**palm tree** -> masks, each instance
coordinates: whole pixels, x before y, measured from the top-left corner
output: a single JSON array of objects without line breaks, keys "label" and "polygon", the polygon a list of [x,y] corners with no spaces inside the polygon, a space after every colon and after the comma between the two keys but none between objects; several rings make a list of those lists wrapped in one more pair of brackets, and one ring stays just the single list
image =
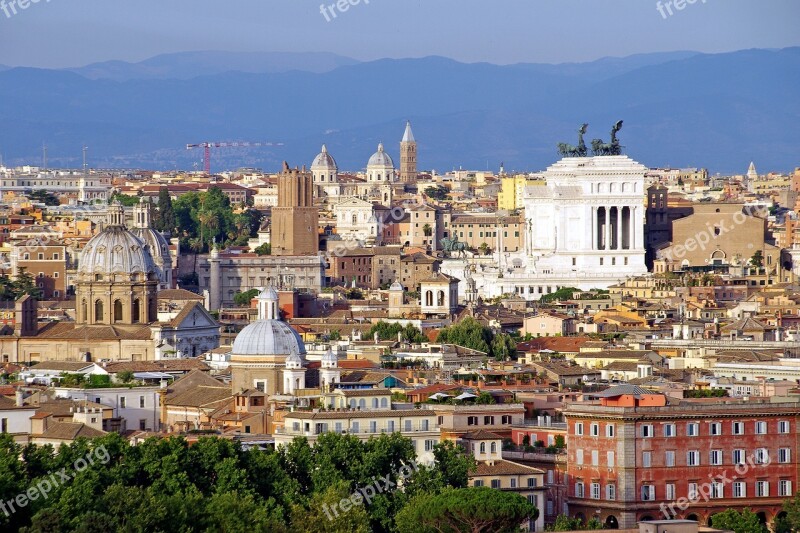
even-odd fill
[{"label": "palm tree", "polygon": [[423,232],[424,236],[429,237],[432,235],[432,229],[430,225],[426,223],[423,227]]},{"label": "palm tree", "polygon": [[219,222],[217,216],[213,212],[204,210],[199,212],[198,213],[198,219],[201,225],[201,240],[202,238],[202,232],[203,226],[209,230],[210,236],[216,236],[216,231],[215,231],[218,227]]},{"label": "palm tree", "polygon": [[194,252],[194,272],[198,271],[197,270],[197,257],[198,253],[202,251],[204,246],[203,242],[202,237],[197,238],[189,239],[189,246]]}]

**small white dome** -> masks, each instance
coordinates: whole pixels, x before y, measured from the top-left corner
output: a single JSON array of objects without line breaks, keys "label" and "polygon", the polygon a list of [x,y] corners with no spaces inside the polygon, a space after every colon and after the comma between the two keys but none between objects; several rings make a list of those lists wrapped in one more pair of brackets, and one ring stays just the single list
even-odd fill
[{"label": "small white dome", "polygon": [[271,301],[278,302],[279,298],[278,294],[272,286],[268,286],[260,292],[256,299],[260,300],[267,301]]},{"label": "small white dome", "polygon": [[294,354],[301,356],[306,354],[304,342],[297,332],[287,324],[278,320],[258,320],[245,327],[236,337],[231,351],[232,355],[272,356],[277,355],[287,356]]},{"label": "small white dome", "polygon": [[321,363],[322,368],[338,368],[338,357],[334,353],[330,347],[329,347],[325,354],[324,354],[322,358]]},{"label": "small white dome", "polygon": [[298,353],[291,352],[286,358],[285,361],[285,367],[288,369],[298,369],[302,368],[303,362]]},{"label": "small white dome", "polygon": [[159,232],[151,228],[133,228],[129,231],[147,245],[156,266],[156,270],[160,280],[165,283],[168,278],[167,273],[163,269],[172,267],[172,261],[169,250],[169,245],[165,237]]},{"label": "small white dome", "polygon": [[394,281],[390,287],[389,286],[389,291],[404,291],[404,289],[402,285],[399,281]]},{"label": "small white dome", "polygon": [[323,145],[320,155],[319,153],[311,164],[311,171],[336,171],[338,168],[334,158],[328,153],[326,145]]},{"label": "small white dome", "polygon": [[148,245],[123,226],[112,225],[108,227],[95,236],[91,238],[82,251],[80,256],[78,274],[94,274],[141,273],[148,274],[158,272]]},{"label": "small white dome", "polygon": [[392,159],[389,154],[384,151],[384,147],[381,142],[378,147],[378,151],[370,157],[369,161],[367,166],[368,170],[372,168],[389,169],[394,169],[394,164]]}]

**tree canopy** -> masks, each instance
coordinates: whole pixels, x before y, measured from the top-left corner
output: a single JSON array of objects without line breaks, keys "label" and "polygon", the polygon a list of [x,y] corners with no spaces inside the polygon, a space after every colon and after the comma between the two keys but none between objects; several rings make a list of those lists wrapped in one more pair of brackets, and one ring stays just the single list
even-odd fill
[{"label": "tree canopy", "polygon": [[468,487],[466,488],[448,488],[435,495],[421,493],[413,498],[397,515],[397,528],[400,533],[465,533],[489,531],[494,532],[518,532],[522,522],[538,518],[539,510],[521,495],[511,492],[505,492],[483,487]]},{"label": "tree canopy", "polygon": [[388,323],[383,321],[379,321],[370,328],[366,334],[366,338],[371,339],[377,332],[379,340],[397,340],[400,333],[403,341],[411,343],[418,343],[427,342],[427,338],[422,333],[419,329],[410,324],[403,326],[398,323]]},{"label": "tree canopy", "polygon": [[[209,250],[214,241],[223,245],[245,246],[249,239],[256,236],[260,225],[261,215],[257,210],[249,208],[237,214],[234,213],[228,197],[218,187],[210,186],[207,192],[191,192],[181,195],[175,202],[170,204],[174,215],[174,224],[181,232],[182,246],[198,252]],[[160,209],[162,202],[160,196],[159,203]],[[164,221],[164,226],[169,223]]]},{"label": "tree canopy", "polygon": [[235,304],[239,306],[249,306],[253,298],[259,295],[259,289],[252,289],[247,291],[243,292],[236,293],[233,299]]},{"label": "tree canopy", "polygon": [[468,317],[459,322],[444,328],[439,332],[436,341],[443,344],[454,344],[484,352],[499,360],[507,358],[516,358],[516,341],[510,336],[502,333],[495,335],[490,328],[484,326],[474,318]]},{"label": "tree canopy", "polygon": [[[313,445],[302,437],[277,450],[243,449],[236,441],[204,436],[190,446],[183,437],[151,438],[135,447],[117,433],[89,441],[82,439],[56,449],[51,446],[19,445],[7,434],[0,435],[0,501],[7,502],[52,478],[52,473],[63,469],[71,477],[51,488],[46,498],[39,497],[7,514],[0,511],[0,530],[33,532],[56,531],[233,531],[298,531],[383,532],[396,531],[396,516],[415,497],[423,493],[427,498],[466,486],[468,472],[475,462],[451,442],[434,446],[434,465],[414,465],[416,455],[412,441],[394,433],[363,441],[354,435],[321,434]],[[402,486],[376,493],[370,500],[338,514],[331,511],[332,506],[389,475],[397,483],[401,472],[406,478]],[[506,510],[497,509],[505,517]]]},{"label": "tree canopy", "polygon": [[767,529],[760,521],[757,515],[748,508],[744,508],[741,512],[734,509],[728,509],[711,517],[712,526],[716,529],[729,530],[735,533],[767,533]]}]

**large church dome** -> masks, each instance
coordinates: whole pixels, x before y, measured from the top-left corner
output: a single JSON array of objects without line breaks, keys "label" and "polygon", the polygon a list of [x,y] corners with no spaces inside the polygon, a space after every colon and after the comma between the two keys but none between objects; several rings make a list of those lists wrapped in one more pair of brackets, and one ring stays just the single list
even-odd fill
[{"label": "large church dome", "polygon": [[368,162],[368,169],[372,167],[375,168],[394,169],[394,164],[392,159],[389,154],[385,152],[384,147],[381,142],[378,147],[378,151],[371,156]]},{"label": "large church dome", "polygon": [[116,202],[109,207],[110,224],[98,234],[91,238],[81,252],[78,269],[78,273],[94,275],[99,274],[107,275],[112,274],[141,273],[148,274],[155,273],[157,269],[147,244],[130,232],[124,225],[124,209]]},{"label": "large church dome", "polygon": [[258,296],[259,319],[245,327],[235,338],[231,352],[233,356],[286,356],[293,355],[302,358],[306,353],[304,342],[297,332],[287,324],[278,318],[278,296],[275,290],[269,287]]},{"label": "large church dome", "polygon": [[156,267],[156,272],[162,289],[171,288],[172,282],[172,277],[171,273],[172,265],[172,259],[170,253],[168,241],[162,234],[151,227],[150,214],[150,204],[142,197],[141,201],[134,209],[134,227],[129,231],[138,238],[146,245],[152,256]]},{"label": "large church dome", "polygon": [[312,171],[332,170],[335,171],[338,169],[337,165],[333,157],[329,154],[325,145],[323,145],[321,151],[315,158],[312,163],[311,168]]}]

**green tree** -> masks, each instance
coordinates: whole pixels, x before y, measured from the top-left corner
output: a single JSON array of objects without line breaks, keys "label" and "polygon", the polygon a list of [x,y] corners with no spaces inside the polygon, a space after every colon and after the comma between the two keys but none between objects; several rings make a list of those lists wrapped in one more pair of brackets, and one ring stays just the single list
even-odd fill
[{"label": "green tree", "polygon": [[428,341],[419,329],[410,324],[405,327],[398,323],[388,323],[383,321],[379,321],[368,330],[365,336],[371,340],[377,332],[379,340],[396,340],[399,333],[405,342],[414,343],[420,343]]},{"label": "green tree", "polygon": [[271,255],[271,244],[269,243],[265,243],[255,248],[254,251],[257,255],[262,256],[267,255]]},{"label": "green tree", "polygon": [[437,200],[442,201],[446,200],[449,194],[449,190],[446,186],[440,185],[435,186],[431,186],[424,189],[424,195],[430,198]]},{"label": "green tree", "polygon": [[489,254],[491,250],[490,246],[485,242],[482,242],[478,249],[482,255],[489,255]]},{"label": "green tree", "polygon": [[427,223],[422,227],[424,236],[429,237],[432,235],[432,227]]},{"label": "green tree", "polygon": [[580,519],[567,516],[569,515],[559,514],[554,523],[546,528],[547,531],[559,532],[562,531],[576,531],[584,529],[584,524]]},{"label": "green tree", "polygon": [[250,306],[252,299],[259,295],[259,289],[252,289],[245,292],[239,292],[234,295],[234,303],[239,306],[244,307]]},{"label": "green tree", "polygon": [[757,250],[750,259],[750,263],[753,267],[758,268],[763,268],[763,254],[761,250]]},{"label": "green tree", "polygon": [[517,532],[521,523],[538,517],[538,510],[519,494],[483,487],[470,487],[458,489],[448,488],[438,494],[433,495],[422,493],[411,499],[396,516],[397,529],[400,533],[467,532]]},{"label": "green tree", "polygon": [[34,202],[39,202],[43,203],[47,206],[57,206],[61,204],[57,196],[50,192],[45,190],[35,190],[28,194],[29,199]]},{"label": "green tree", "polygon": [[[783,510],[786,514],[786,516],[780,520],[779,525],[787,532],[800,531],[800,491],[791,498],[785,499],[783,503]],[[779,533],[776,526],[776,533]]]},{"label": "green tree", "polygon": [[14,299],[17,299],[25,295],[29,295],[35,299],[42,299],[42,289],[37,286],[34,277],[28,272],[26,267],[18,267],[17,274],[11,284],[11,289]]},{"label": "green tree", "polygon": [[154,222],[155,229],[164,232],[173,232],[176,228],[175,214],[172,203],[172,199],[166,186],[159,189],[159,194],[157,206],[157,213]]},{"label": "green tree", "polygon": [[495,336],[491,344],[491,351],[496,360],[500,361],[510,359],[516,359],[517,355],[516,344],[517,346],[516,340],[509,335],[501,333]]},{"label": "green tree", "polygon": [[729,530],[735,533],[765,533],[768,531],[765,527],[759,520],[758,516],[747,507],[740,512],[733,509],[728,509],[712,516],[712,526],[716,529]]},{"label": "green tree", "polygon": [[120,193],[114,193],[109,200],[109,204],[115,201],[119,201],[123,206],[128,207],[133,207],[137,205],[140,201],[139,197],[134,195],[127,195]]},{"label": "green tree", "polygon": [[438,343],[447,344],[454,344],[491,354],[491,345],[493,338],[493,334],[491,330],[483,325],[472,317],[468,317],[457,323],[442,329],[439,333],[436,339]]},{"label": "green tree", "polygon": [[121,383],[126,384],[130,383],[134,378],[134,373],[128,370],[117,372],[117,378]]},{"label": "green tree", "polygon": [[544,295],[540,298],[540,302],[546,303],[558,300],[564,300],[571,299],[573,294],[581,291],[574,287],[561,287],[554,292]]}]

